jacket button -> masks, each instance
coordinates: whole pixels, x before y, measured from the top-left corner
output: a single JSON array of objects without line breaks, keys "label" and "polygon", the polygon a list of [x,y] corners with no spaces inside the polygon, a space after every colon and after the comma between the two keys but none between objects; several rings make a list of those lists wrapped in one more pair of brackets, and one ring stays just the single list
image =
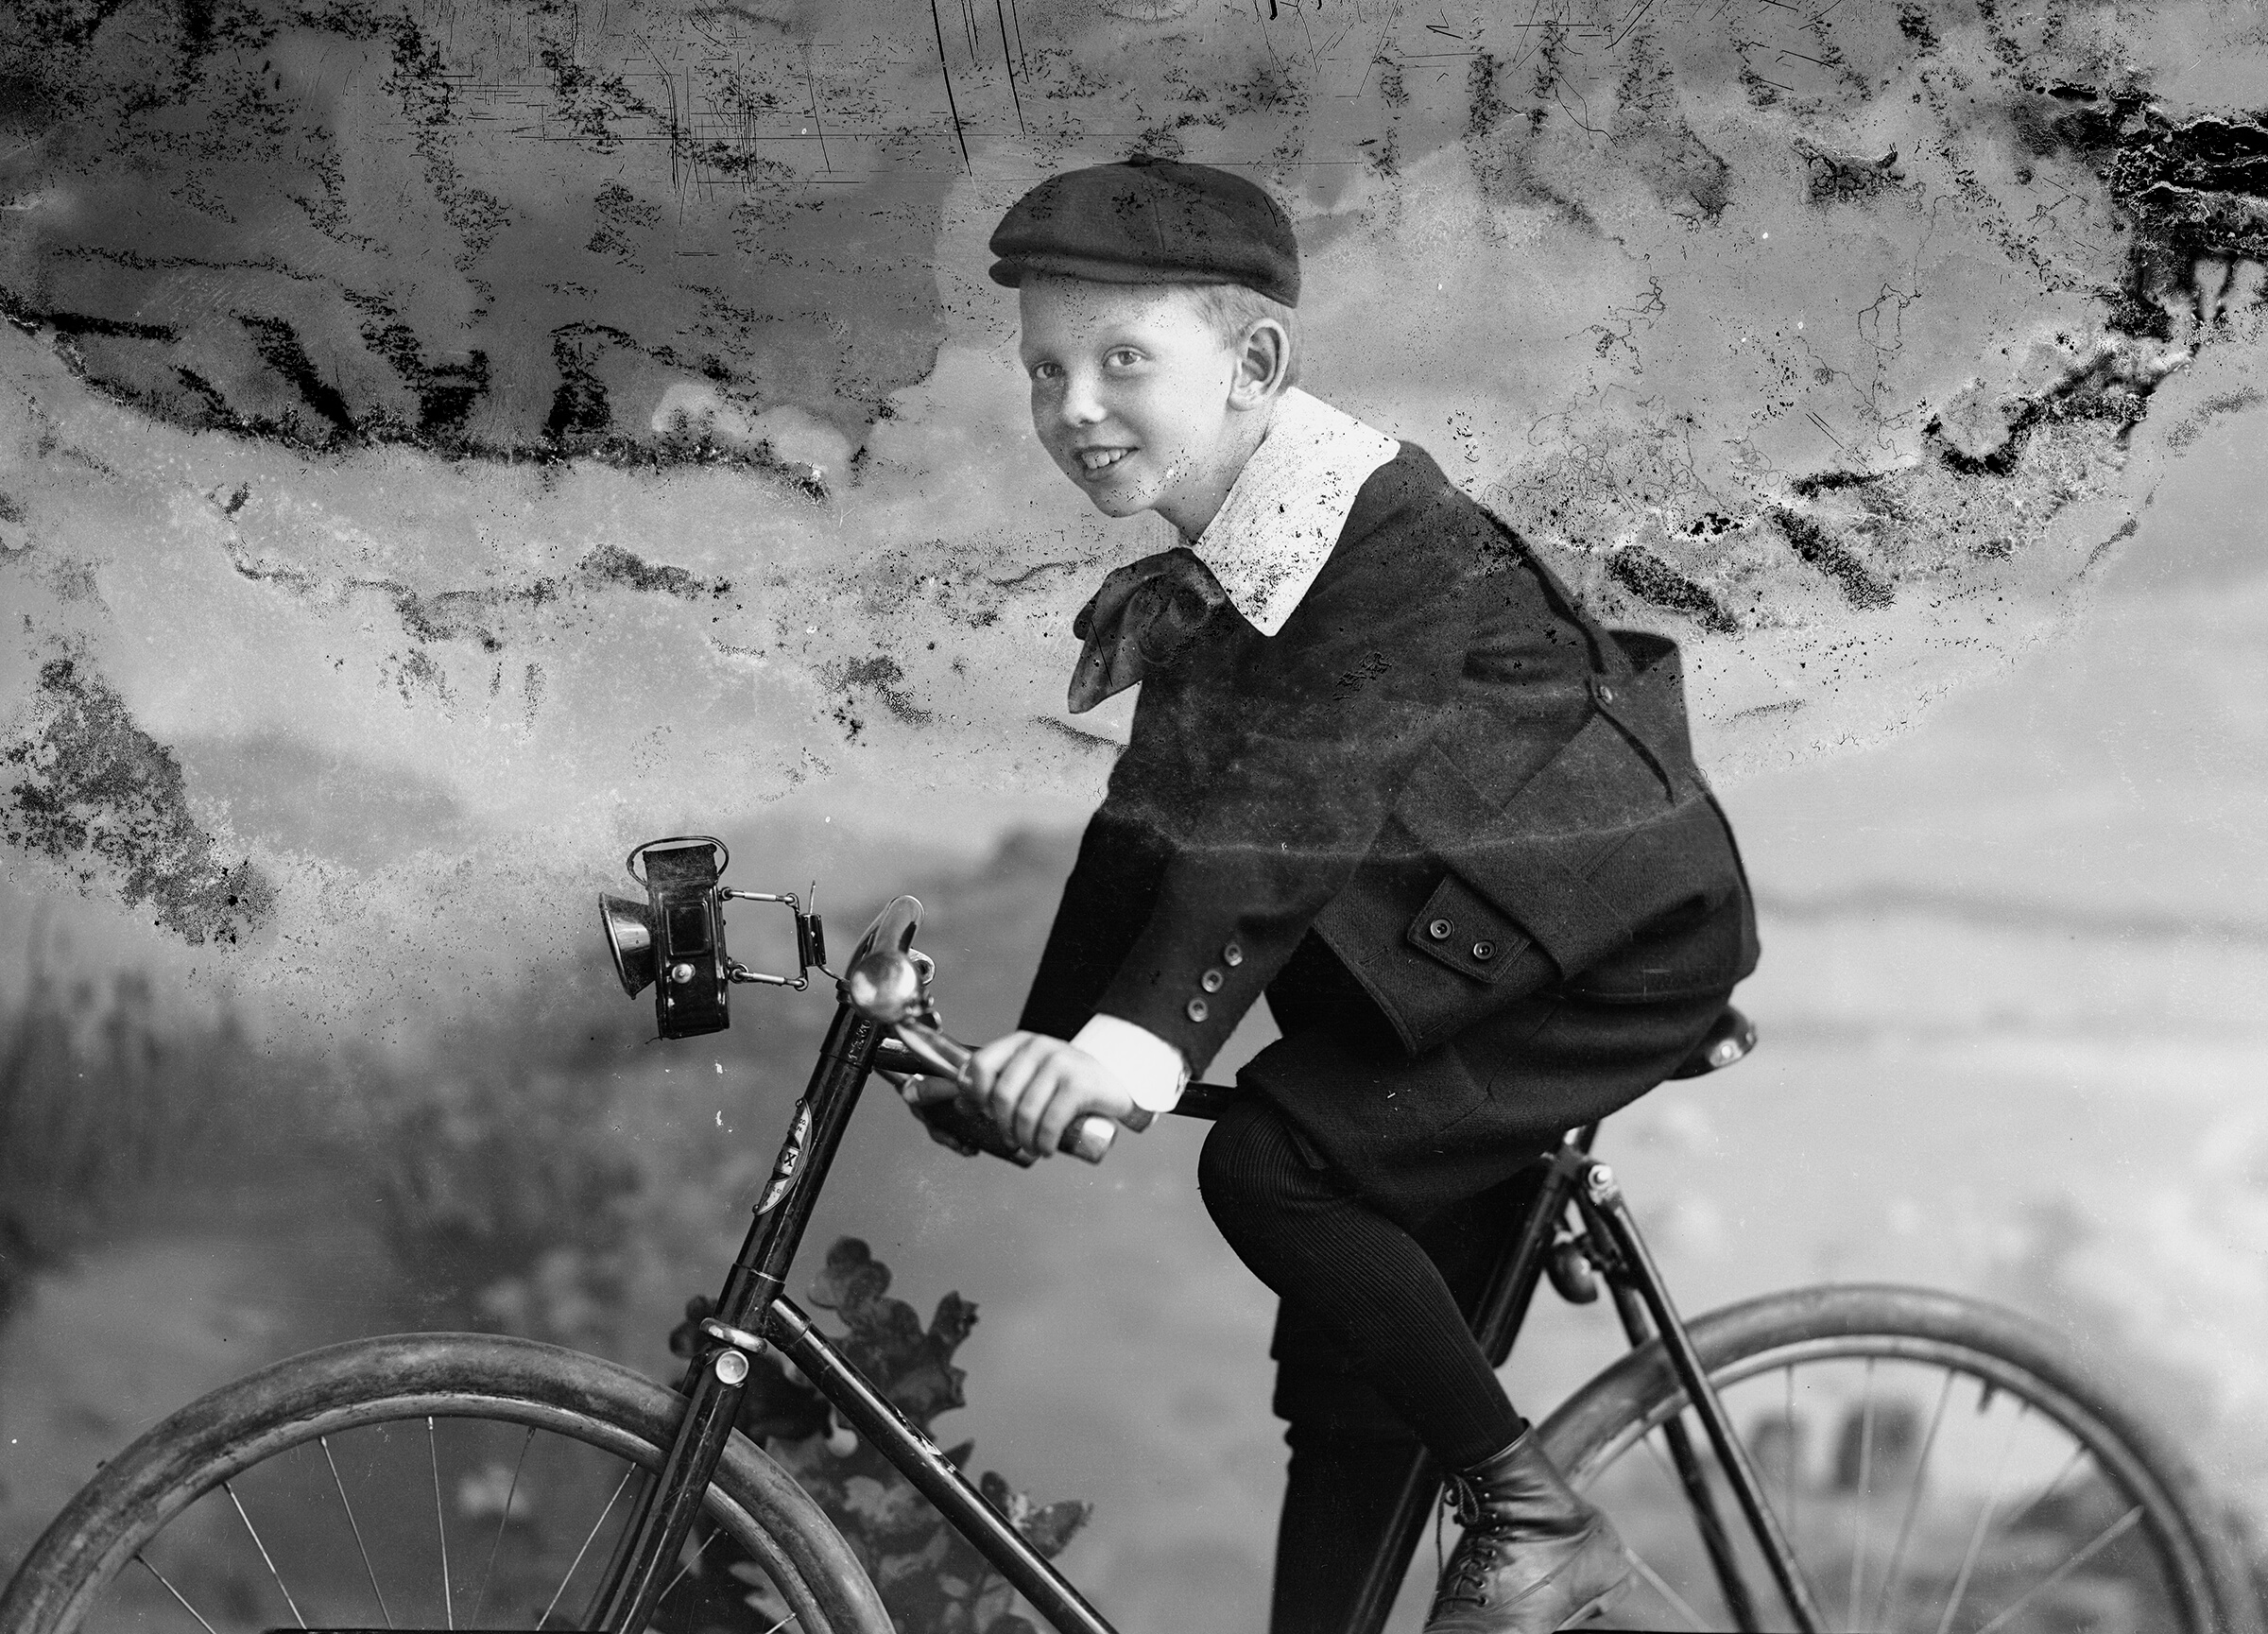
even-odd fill
[{"label": "jacket button", "polygon": [[1597,697],[1602,704],[1612,704],[1616,698],[1612,687],[1603,683],[1597,687]]},{"label": "jacket button", "polygon": [[1471,956],[1477,961],[1485,962],[1492,959],[1497,950],[1492,941],[1481,940],[1474,943],[1471,948]]},{"label": "jacket button", "polygon": [[1224,984],[1225,977],[1222,972],[1216,969],[1209,969],[1202,975],[1199,984],[1205,992],[1210,993],[1217,992]]},{"label": "jacket button", "polygon": [[1437,918],[1429,922],[1426,928],[1427,934],[1433,940],[1445,940],[1452,935],[1453,928],[1452,922],[1444,918]]},{"label": "jacket button", "polygon": [[1203,1023],[1209,1015],[1209,1006],[1203,998],[1192,998],[1186,1006],[1186,1014],[1192,1023]]},{"label": "jacket button", "polygon": [[1231,940],[1222,949],[1222,961],[1230,968],[1235,968],[1243,962],[1245,955],[1240,944]]}]

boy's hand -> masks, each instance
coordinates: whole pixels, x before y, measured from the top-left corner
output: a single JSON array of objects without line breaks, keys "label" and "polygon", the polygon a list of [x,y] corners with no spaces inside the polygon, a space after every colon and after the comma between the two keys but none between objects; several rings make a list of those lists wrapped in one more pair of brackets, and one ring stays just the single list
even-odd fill
[{"label": "boy's hand", "polygon": [[952,1102],[960,1093],[954,1081],[926,1075],[883,1073],[884,1076],[897,1088],[902,1097],[917,1118],[923,1123],[933,1142],[947,1146],[965,1158],[977,1155],[978,1149],[927,1115],[930,1108]]},{"label": "boy's hand", "polygon": [[1061,1138],[1076,1119],[1092,1112],[1121,1122],[1136,1109],[1132,1095],[1115,1073],[1093,1057],[1064,1041],[1040,1034],[1017,1031],[978,1049],[970,1066],[961,1092],[993,1120],[1002,1136],[1040,1157],[1054,1156]]}]

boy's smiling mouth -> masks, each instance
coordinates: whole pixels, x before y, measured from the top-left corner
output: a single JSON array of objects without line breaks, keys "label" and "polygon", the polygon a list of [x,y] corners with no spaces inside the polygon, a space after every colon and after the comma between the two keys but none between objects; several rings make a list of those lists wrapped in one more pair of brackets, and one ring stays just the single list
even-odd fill
[{"label": "boy's smiling mouth", "polygon": [[1091,475],[1109,470],[1133,451],[1129,446],[1090,446],[1074,450],[1074,456],[1085,474]]}]

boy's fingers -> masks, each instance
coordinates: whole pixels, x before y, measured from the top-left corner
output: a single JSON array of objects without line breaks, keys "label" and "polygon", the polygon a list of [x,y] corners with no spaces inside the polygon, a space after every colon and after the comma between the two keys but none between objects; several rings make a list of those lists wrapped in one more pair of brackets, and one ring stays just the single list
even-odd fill
[{"label": "boy's fingers", "polygon": [[986,1044],[974,1051],[963,1072],[958,1088],[974,1102],[981,1103],[988,1092],[994,1072],[1012,1048],[1017,1035],[1010,1035]]},{"label": "boy's fingers", "polygon": [[1049,1104],[1035,1131],[1035,1148],[1051,1154],[1059,1150],[1064,1136],[1075,1119],[1090,1109],[1085,1099],[1067,1083]]},{"label": "boy's fingers", "polygon": [[1016,1031],[991,1041],[973,1052],[969,1067],[963,1075],[961,1085],[972,1102],[981,1105],[988,1103],[995,1079],[1000,1072],[1034,1041],[1035,1035]]},{"label": "boy's fingers", "polygon": [[1011,1035],[1011,1039],[999,1042],[1013,1045],[998,1064],[982,1094],[983,1104],[1004,1140],[1016,1140],[1016,1119],[1019,1107],[1035,1073],[1045,1063],[1047,1054],[1040,1041],[1031,1035]]},{"label": "boy's fingers", "polygon": [[1033,1074],[1019,1098],[1014,1116],[1014,1137],[1020,1144],[1042,1157],[1054,1155],[1054,1143],[1042,1141],[1041,1132],[1055,1104],[1070,1099],[1060,1063],[1051,1058]]}]

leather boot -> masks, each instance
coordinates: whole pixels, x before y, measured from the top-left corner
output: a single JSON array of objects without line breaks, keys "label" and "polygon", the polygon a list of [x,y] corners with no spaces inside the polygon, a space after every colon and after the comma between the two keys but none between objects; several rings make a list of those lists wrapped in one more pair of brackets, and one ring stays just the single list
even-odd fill
[{"label": "leather boot", "polygon": [[1423,1634],[1550,1634],[1602,1615],[1622,1594],[1631,1573],[1621,1540],[1603,1513],[1574,1492],[1546,1457],[1532,1432],[1524,1434],[1503,1452],[1452,1478],[1463,1534],[1445,1566]]}]

